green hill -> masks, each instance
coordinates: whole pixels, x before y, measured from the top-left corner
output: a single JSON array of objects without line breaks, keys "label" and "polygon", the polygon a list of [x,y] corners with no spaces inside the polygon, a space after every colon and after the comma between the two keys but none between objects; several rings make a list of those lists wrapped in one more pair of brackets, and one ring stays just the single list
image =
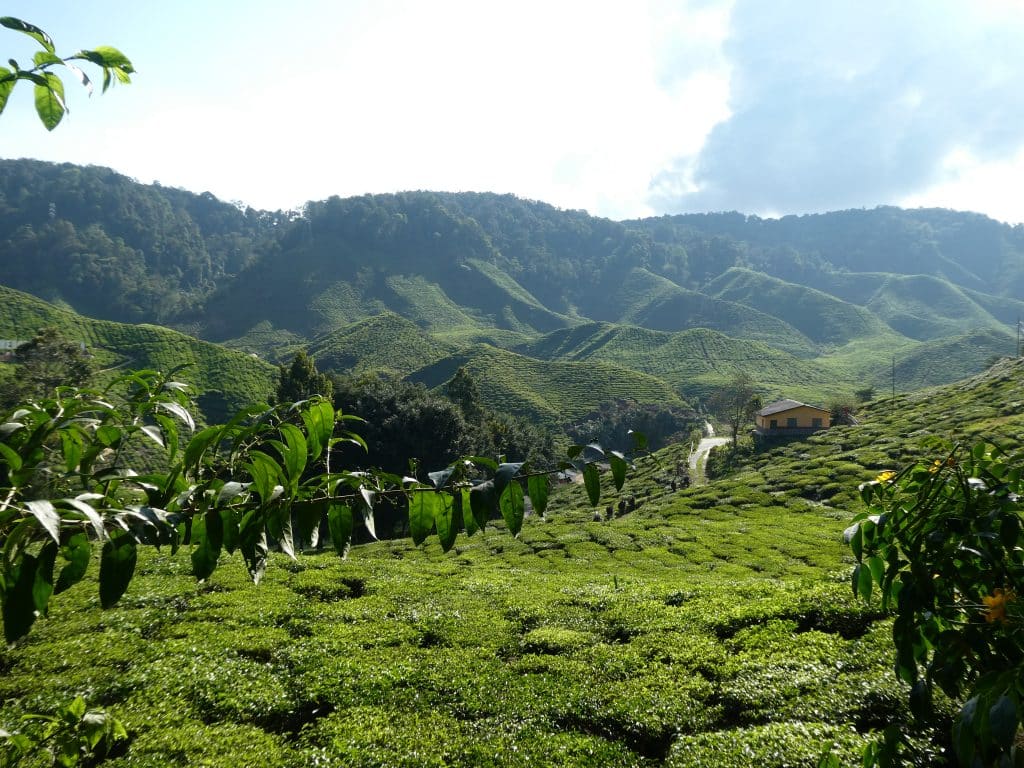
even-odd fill
[{"label": "green hill", "polygon": [[681,406],[685,404],[669,385],[655,377],[604,361],[544,361],[485,345],[478,345],[459,352],[413,373],[406,378],[433,388],[440,386],[451,378],[459,367],[465,366],[479,385],[482,403],[489,408],[526,416],[555,425],[594,410],[600,405],[613,400],[630,399],[642,403],[662,403]]},{"label": "green hill", "polygon": [[[896,358],[896,378],[898,388],[904,391],[915,390],[930,386],[935,382],[952,382],[977,374],[998,357],[1011,357],[1016,354],[1015,339],[1010,333],[996,329],[980,329],[957,336],[927,341]],[[883,373],[875,379],[880,390],[884,391],[889,383]]]},{"label": "green hill", "polygon": [[866,307],[899,333],[914,339],[927,340],[960,334],[977,328],[998,328],[1002,325],[961,289],[940,278],[921,275],[892,276],[884,282],[867,303]]},{"label": "green hill", "polygon": [[182,365],[189,365],[178,376],[195,387],[204,416],[210,421],[219,421],[245,405],[266,400],[276,384],[277,368],[251,355],[235,351],[154,325],[132,325],[86,318],[69,310],[58,308],[27,294],[0,285],[0,338],[30,339],[40,327],[54,326],[70,339],[84,342],[103,367],[150,368],[167,371]]},{"label": "green hill", "polygon": [[442,343],[410,321],[391,312],[356,322],[317,338],[308,347],[308,351],[315,359],[319,370],[352,373],[378,372],[401,377],[452,354],[456,349],[451,345]]},{"label": "green hill", "polygon": [[706,400],[731,378],[740,373],[748,374],[762,389],[765,397],[792,397],[814,402],[823,401],[853,391],[852,381],[838,381],[826,366],[800,359],[761,343],[735,339],[716,331],[701,329],[673,332],[654,331],[639,327],[604,324],[590,324],[549,334],[536,341],[517,348],[521,353],[544,359],[567,359],[579,361],[605,362],[658,377],[688,399]]},{"label": "green hill", "polygon": [[754,308],[783,320],[818,344],[841,346],[855,339],[892,336],[892,330],[867,310],[836,298],[821,291],[787,282],[752,270],[733,267],[707,285],[705,289],[710,295]]},{"label": "green hill", "polygon": [[675,331],[698,328],[707,328],[734,337],[758,341],[796,355],[813,356],[814,346],[810,339],[781,319],[734,302],[713,298],[697,292],[677,287],[675,291],[656,296],[648,303],[635,307],[621,318],[621,322],[654,330]]}]

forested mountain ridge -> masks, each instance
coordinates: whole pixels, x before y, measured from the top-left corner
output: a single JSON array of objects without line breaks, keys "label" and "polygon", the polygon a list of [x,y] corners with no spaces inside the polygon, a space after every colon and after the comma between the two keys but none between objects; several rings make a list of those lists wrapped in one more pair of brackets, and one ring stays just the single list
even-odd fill
[{"label": "forested mountain ridge", "polygon": [[[816,400],[866,383],[889,383],[889,357],[899,355],[900,388],[939,383],[980,369],[992,355],[1013,353],[1012,327],[1024,304],[1016,298],[1024,283],[1024,227],[1010,227],[978,215],[949,211],[882,208],[768,220],[734,213],[674,216],[619,222],[500,194],[411,192],[309,202],[301,212],[265,212],[166,187],[140,184],[107,169],[6,159],[0,163],[0,283],[101,319],[157,323],[278,361],[305,346],[331,367],[354,371],[380,368],[404,377],[421,368],[446,370],[469,350],[503,350],[544,360],[600,360],[663,378],[683,399],[702,395],[731,372],[746,371],[776,394],[798,391]],[[613,326],[616,343],[572,358],[540,353],[558,346],[544,339],[597,322]],[[712,355],[695,351],[697,337],[653,340],[649,333],[686,334],[702,328],[715,332]],[[486,358],[524,369],[531,365],[489,352]],[[932,363],[938,349],[950,358],[945,366]],[[773,362],[777,349],[790,363]]]}]

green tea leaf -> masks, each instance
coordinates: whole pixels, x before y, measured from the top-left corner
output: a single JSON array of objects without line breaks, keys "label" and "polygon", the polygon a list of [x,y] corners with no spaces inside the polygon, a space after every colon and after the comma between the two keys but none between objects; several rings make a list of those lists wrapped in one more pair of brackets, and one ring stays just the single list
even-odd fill
[{"label": "green tea leaf", "polygon": [[628,464],[622,454],[616,451],[612,451],[607,454],[614,484],[617,491],[621,491],[625,481]]},{"label": "green tea leaf", "polygon": [[458,528],[455,523],[454,516],[454,503],[452,495],[447,493],[437,493],[434,504],[434,523],[443,552],[448,552],[453,546],[457,536]]},{"label": "green tea leaf", "polygon": [[531,503],[534,510],[538,515],[543,516],[547,508],[549,489],[549,481],[547,476],[543,475],[531,475],[528,479],[528,492]]},{"label": "green tea leaf", "polygon": [[39,523],[48,534],[52,537],[55,542],[59,542],[60,538],[60,525],[61,521],[60,516],[52,503],[47,500],[32,500],[24,503],[29,512]]},{"label": "green tea leaf", "polygon": [[588,497],[591,506],[597,506],[600,500],[601,491],[600,486],[600,478],[599,471],[596,464],[589,463],[584,466],[583,473],[584,482]]},{"label": "green tea leaf", "polygon": [[255,584],[259,583],[265,572],[268,554],[268,549],[263,511],[259,509],[252,509],[244,515],[239,525],[239,546],[246,564],[250,577]]},{"label": "green tea leaf", "polygon": [[31,37],[41,44],[48,52],[55,53],[55,46],[51,38],[41,29],[33,25],[13,17],[6,16],[0,18],[0,25],[13,30],[21,32]]},{"label": "green tea leaf", "polygon": [[204,526],[202,532],[195,536],[196,544],[191,555],[193,574],[200,581],[207,579],[216,569],[223,542],[223,520],[219,510],[210,510],[204,516]]},{"label": "green tea leaf", "polygon": [[198,433],[194,435],[187,445],[184,452],[184,463],[187,468],[197,468],[204,453],[218,442],[223,430],[220,426],[206,427]]},{"label": "green tea leaf", "polygon": [[8,68],[0,67],[0,113],[2,113],[16,82],[12,72]]},{"label": "green tea leaf", "polygon": [[525,505],[523,489],[519,482],[511,482],[503,490],[499,499],[499,508],[509,530],[514,535],[518,535],[522,527],[525,511]]},{"label": "green tea leaf", "polygon": [[860,596],[865,602],[870,600],[872,589],[872,574],[870,568],[863,565],[857,565],[857,589]]},{"label": "green tea leaf", "polygon": [[85,575],[91,556],[91,545],[87,535],[83,533],[78,533],[69,538],[67,542],[60,548],[60,554],[67,563],[61,570],[53,593],[59,594],[80,581]]},{"label": "green tea leaf", "polygon": [[137,549],[135,540],[129,534],[119,531],[113,531],[102,549],[100,566],[99,583],[100,600],[102,608],[109,608],[116,604],[127,588],[133,576],[137,560]]},{"label": "green tea leaf", "polygon": [[1019,720],[1016,705],[1012,697],[1004,693],[997,700],[989,710],[989,728],[991,735],[991,740],[996,744],[1006,748],[1011,746],[1019,727]]},{"label": "green tea leaf", "polygon": [[2,460],[9,466],[12,471],[17,472],[23,465],[21,457],[12,449],[3,443],[0,443],[0,460]]},{"label": "green tea leaf", "polygon": [[281,468],[276,461],[268,455],[262,452],[254,450],[249,452],[249,462],[244,465],[252,478],[252,485],[263,505],[268,504],[276,495],[274,490],[282,473]]},{"label": "green tea leaf", "polygon": [[468,489],[460,487],[456,487],[451,494],[452,502],[452,525],[456,533],[465,528],[469,536],[466,520],[468,513],[468,518],[472,520],[472,515],[469,504]]},{"label": "green tea leaf", "polygon": [[306,439],[301,430],[293,424],[281,424],[280,430],[287,446],[283,459],[284,461],[285,475],[292,489],[296,489],[306,464],[308,447]]},{"label": "green tea leaf", "polygon": [[318,532],[320,522],[327,510],[327,503],[323,501],[315,502],[299,502],[293,503],[291,508],[294,521],[294,534],[297,546],[301,547],[305,544],[312,544],[314,540],[314,533]]},{"label": "green tea leaf", "polygon": [[37,558],[26,553],[19,561],[3,574],[3,581],[6,585],[2,607],[5,641],[10,644],[26,635],[36,619],[36,607],[33,595],[37,566]]},{"label": "green tea leaf", "polygon": [[342,504],[331,503],[327,509],[328,526],[333,546],[338,554],[343,558],[347,556],[353,529],[353,517],[351,508]]},{"label": "green tea leaf", "polygon": [[453,468],[450,467],[443,470],[428,473],[428,478],[434,488],[439,489],[443,488],[451,477],[454,472]]},{"label": "green tea leaf", "polygon": [[430,491],[412,492],[408,505],[409,511],[410,534],[414,544],[418,546],[429,536],[434,524],[434,512],[435,494]]},{"label": "green tea leaf", "polygon": [[48,602],[54,591],[54,581],[53,577],[56,557],[58,553],[58,546],[57,542],[49,541],[40,552],[38,558],[32,593],[35,608],[42,617],[47,615]]},{"label": "green tea leaf", "polygon": [[483,530],[488,520],[497,507],[497,497],[493,480],[488,480],[471,488],[469,493],[470,501],[470,510],[477,528]]},{"label": "green tea leaf", "polygon": [[505,488],[518,474],[523,466],[522,462],[517,463],[504,463],[500,464],[493,479],[495,491],[499,496],[503,492]]}]

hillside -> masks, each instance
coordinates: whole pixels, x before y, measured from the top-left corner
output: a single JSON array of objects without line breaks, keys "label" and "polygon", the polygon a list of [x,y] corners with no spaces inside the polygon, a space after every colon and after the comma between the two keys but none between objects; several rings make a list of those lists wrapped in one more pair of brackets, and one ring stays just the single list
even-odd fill
[{"label": "hillside", "polygon": [[765,398],[776,398],[787,395],[812,401],[851,392],[853,387],[839,385],[827,366],[803,360],[762,343],[738,340],[712,330],[698,329],[672,333],[611,324],[590,324],[563,331],[557,331],[516,349],[524,354],[546,360],[604,361],[655,376],[665,381],[688,399],[705,400],[737,374],[747,374],[762,388]]},{"label": "hillside", "polygon": [[817,344],[840,346],[857,339],[892,336],[892,329],[878,316],[864,308],[853,305],[824,292],[784,281],[749,269],[732,267],[709,283],[704,289],[711,295],[747,306],[765,313],[773,313]]},{"label": "hillside", "polygon": [[309,354],[313,355],[320,370],[357,374],[376,372],[402,377],[439,360],[455,352],[455,347],[437,340],[414,323],[393,313],[386,313],[344,326],[315,339],[308,347]]},{"label": "hillside", "polygon": [[[815,765],[824,750],[834,753],[842,767],[860,766],[864,742],[892,723],[909,725],[908,688],[897,681],[892,668],[891,619],[849,594],[851,558],[840,537],[859,506],[857,485],[885,469],[932,455],[923,444],[935,436],[1024,440],[1024,362],[1005,361],[969,380],[869,404],[856,427],[842,427],[751,455],[740,471],[706,485],[673,492],[668,483],[686,448],[678,445],[637,461],[622,494],[639,502],[632,512],[595,522],[578,486],[557,490],[545,519],[529,516],[519,537],[510,537],[499,522],[442,554],[435,538],[416,548],[408,540],[357,545],[347,560],[309,552],[294,562],[275,551],[259,589],[249,584],[239,557],[225,557],[213,577],[199,586],[188,576],[189,552],[144,552],[127,596],[112,611],[100,611],[90,581],[58,595],[25,642],[0,651],[0,728],[83,691],[125,720],[132,737],[112,764],[237,766],[239,754],[258,753],[261,766],[321,765],[366,767],[407,763],[412,753],[425,765],[516,767],[543,765],[659,768]],[[915,737],[914,758],[924,765],[943,765],[952,720],[950,704],[940,701],[938,729]],[[606,486],[606,501],[614,506],[619,498]]]},{"label": "hillside", "polygon": [[[291,213],[255,211],[184,191],[137,183],[106,169],[0,160],[0,284],[99,320],[160,325],[280,364],[305,347],[328,368],[408,374],[443,360],[498,349],[584,365],[606,362],[658,378],[663,389],[701,400],[737,369],[750,372],[766,392],[821,402],[862,387],[891,385],[891,357],[897,357],[897,390],[937,384],[980,370],[992,355],[1008,352],[1003,339],[1024,307],[1014,286],[1024,283],[1024,232],[969,213],[888,208],[766,219],[734,213],[676,216],[617,222],[506,195],[418,191],[314,201]],[[548,384],[526,385],[515,406],[546,420],[565,407]],[[608,323],[607,340],[592,339],[593,352],[560,357],[558,339],[586,333],[596,323]],[[492,402],[507,400],[512,373],[492,377]],[[638,383],[639,398],[653,391]],[[594,369],[595,380],[612,374]]]},{"label": "hillside", "polygon": [[484,345],[476,345],[412,373],[408,379],[431,388],[438,387],[451,378],[459,367],[465,366],[479,386],[483,404],[493,410],[533,417],[554,426],[597,409],[602,403],[620,399],[631,399],[641,403],[660,403],[681,406],[686,404],[670,386],[658,378],[607,362],[543,361]]},{"label": "hillside", "polygon": [[152,368],[167,371],[182,365],[189,366],[179,373],[179,378],[194,386],[203,415],[208,421],[221,421],[246,405],[266,400],[276,385],[277,368],[251,355],[234,351],[155,325],[132,325],[86,318],[71,311],[58,308],[27,294],[0,286],[0,339],[30,339],[40,327],[57,327],[67,338],[84,342],[101,367]]}]

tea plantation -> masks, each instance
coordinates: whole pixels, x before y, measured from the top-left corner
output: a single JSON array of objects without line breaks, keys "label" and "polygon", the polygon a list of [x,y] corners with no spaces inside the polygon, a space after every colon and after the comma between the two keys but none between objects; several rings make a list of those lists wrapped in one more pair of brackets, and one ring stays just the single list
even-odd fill
[{"label": "tea plantation", "polygon": [[[225,558],[209,583],[194,583],[187,551],[145,553],[128,593],[113,610],[100,611],[94,583],[82,583],[54,599],[50,613],[20,645],[0,652],[0,727],[15,728],[22,712],[47,712],[78,695],[120,717],[130,734],[102,764],[109,766],[812,766],[829,751],[844,765],[860,765],[860,749],[873,732],[891,722],[908,722],[907,692],[891,672],[890,622],[877,607],[854,600],[848,587],[852,559],[840,539],[857,506],[857,484],[924,451],[928,438],[968,434],[1021,442],[1020,385],[1024,367],[1009,360],[968,382],[870,405],[860,424],[746,455],[739,469],[706,486],[674,491],[669,486],[687,449],[676,445],[638,462],[622,495],[636,497],[635,510],[596,522],[580,488],[560,488],[545,520],[531,516],[516,539],[496,525],[442,553],[434,538],[419,549],[404,541],[357,546],[348,560],[309,552],[295,563],[276,553],[263,583],[252,587],[239,557]],[[948,728],[919,737],[919,764],[943,765]]]}]

